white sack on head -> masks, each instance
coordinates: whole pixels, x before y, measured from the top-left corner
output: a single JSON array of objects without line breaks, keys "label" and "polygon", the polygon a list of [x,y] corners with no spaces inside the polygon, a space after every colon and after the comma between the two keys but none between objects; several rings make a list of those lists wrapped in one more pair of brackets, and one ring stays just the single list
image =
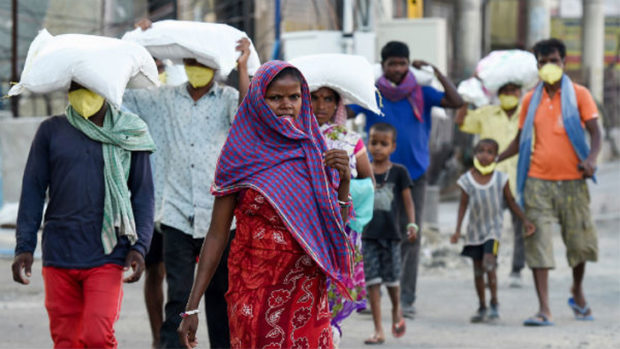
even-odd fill
[{"label": "white sack on head", "polygon": [[[418,69],[412,66],[409,66],[409,69],[414,75],[418,84],[422,86],[430,86],[432,83],[435,77],[433,69],[431,66],[425,65]],[[375,63],[373,66],[373,70],[375,81],[379,79],[383,74],[382,67],[380,63]]]},{"label": "white sack on head", "polygon": [[482,80],[483,84],[490,92],[495,93],[505,84],[512,83],[522,86],[522,88],[527,90],[533,87],[538,81],[538,71],[536,58],[532,53],[521,50],[501,50],[494,51],[485,57],[477,64],[476,69],[477,76]]},{"label": "white sack on head", "polygon": [[33,93],[43,94],[58,91],[68,91],[72,80],[100,95],[116,107],[120,107],[125,88],[145,88],[159,85],[157,68],[152,57],[143,46],[113,38],[90,35],[74,34],[68,34],[53,36],[43,28],[39,33],[30,46],[20,81],[9,90],[8,95],[17,95],[27,90]]},{"label": "white sack on head", "polygon": [[474,104],[477,107],[479,107],[490,104],[490,100],[483,88],[482,84],[479,79],[473,77],[459,83],[457,91],[466,102]]},{"label": "white sack on head", "polygon": [[374,83],[374,79],[371,65],[365,58],[361,56],[342,54],[319,54],[300,57],[291,60],[290,63],[299,69],[304,76],[311,92],[315,91],[322,87],[328,87],[339,93],[341,97],[345,99],[346,103],[353,103],[358,105],[377,114],[382,114],[376,102],[376,89]]},{"label": "white sack on head", "polygon": [[[151,28],[144,30],[138,28],[125,34],[121,39],[137,43],[143,46],[155,57],[159,59],[169,59],[176,64],[182,64],[183,58],[195,58],[199,63],[218,70],[218,74],[225,78],[236,66],[236,62],[241,53],[236,48],[238,40],[248,37],[246,33],[226,24],[171,20],[164,20],[153,23]],[[248,62],[248,72],[252,76],[260,66],[260,60],[252,43]]]}]

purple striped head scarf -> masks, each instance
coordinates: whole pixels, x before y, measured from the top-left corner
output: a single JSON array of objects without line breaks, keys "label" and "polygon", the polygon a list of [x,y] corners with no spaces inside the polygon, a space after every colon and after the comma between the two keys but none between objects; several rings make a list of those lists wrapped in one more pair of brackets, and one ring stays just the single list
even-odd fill
[{"label": "purple striped head scarf", "polygon": [[217,164],[212,192],[216,196],[224,196],[250,187],[266,197],[282,219],[295,239],[320,267],[343,290],[347,290],[341,280],[351,277],[353,249],[345,232],[337,198],[338,172],[323,165],[323,154],[327,148],[311,109],[309,89],[305,80],[301,83],[302,105],[300,113],[294,123],[284,118],[278,118],[266,103],[264,98],[268,85],[277,74],[285,68],[294,66],[282,61],[270,61],[261,66],[252,79],[248,94],[240,106]]}]

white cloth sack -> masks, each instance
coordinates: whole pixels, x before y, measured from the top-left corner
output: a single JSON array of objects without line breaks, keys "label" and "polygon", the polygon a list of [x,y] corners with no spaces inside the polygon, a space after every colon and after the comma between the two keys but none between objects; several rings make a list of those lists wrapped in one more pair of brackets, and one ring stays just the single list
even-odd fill
[{"label": "white cloth sack", "polygon": [[[183,58],[195,58],[199,63],[218,70],[218,74],[225,78],[236,66],[236,62],[241,53],[236,48],[238,40],[248,37],[246,33],[226,24],[171,20],[164,20],[153,23],[151,28],[144,30],[138,28],[125,34],[121,39],[137,43],[143,46],[155,57],[159,59],[169,59],[176,64],[182,64]],[[260,66],[260,60],[252,43],[248,62],[248,72],[252,76]]]},{"label": "white cloth sack", "polygon": [[[418,84],[422,86],[430,86],[433,82],[435,78],[434,70],[431,66],[425,65],[418,69],[412,66],[409,66],[409,69],[414,75]],[[382,67],[380,63],[375,63],[373,66],[373,70],[375,81],[379,79],[383,74]]]},{"label": "white cloth sack", "polygon": [[528,90],[534,86],[538,80],[538,71],[536,58],[532,53],[521,50],[500,50],[498,51],[493,51],[479,62],[476,67],[477,76],[482,80],[483,84],[491,93],[495,94],[504,85],[508,83],[514,83],[523,87],[523,89]]},{"label": "white cloth sack", "polygon": [[9,90],[8,95],[17,95],[27,90],[33,93],[42,94],[58,91],[68,91],[72,80],[104,97],[107,101],[116,107],[120,107],[125,88],[145,88],[159,85],[157,69],[153,59],[147,51],[139,45],[113,38],[99,36],[76,34],[68,34],[53,36],[47,30],[42,29],[30,45],[20,81]]},{"label": "white cloth sack", "polygon": [[479,79],[473,77],[460,82],[457,88],[457,91],[466,102],[473,104],[477,107],[488,105],[490,102],[490,98],[485,92],[483,88],[482,84]]},{"label": "white cloth sack", "polygon": [[360,105],[360,106],[377,114],[382,114],[376,102],[376,90],[371,65],[365,58],[361,56],[342,54],[318,54],[295,58],[289,62],[299,69],[304,76],[311,92],[315,91],[322,87],[328,87],[338,92],[347,104],[352,103]]}]

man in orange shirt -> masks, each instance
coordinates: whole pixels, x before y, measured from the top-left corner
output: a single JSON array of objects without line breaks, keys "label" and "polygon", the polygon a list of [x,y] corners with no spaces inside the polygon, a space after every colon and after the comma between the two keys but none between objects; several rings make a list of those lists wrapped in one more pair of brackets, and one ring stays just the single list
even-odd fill
[{"label": "man in orange shirt", "polygon": [[[520,114],[519,132],[508,148],[498,158],[499,162],[520,152],[517,178],[518,190],[527,218],[536,225],[536,233],[525,238],[526,261],[533,273],[539,304],[539,311],[523,323],[527,326],[544,326],[553,325],[548,296],[548,271],[555,267],[552,242],[553,222],[559,222],[567,253],[568,262],[573,270],[572,296],[568,302],[578,320],[592,320],[592,312],[586,302],[582,287],[586,261],[596,261],[598,256],[597,236],[590,217],[588,188],[585,179],[593,177],[596,169],[596,159],[600,149],[600,133],[597,121],[598,111],[595,103],[587,88],[572,82],[563,72],[566,47],[560,40],[551,39],[538,42],[533,49],[538,62],[539,74],[542,82],[525,96]],[[586,141],[584,126],[590,136],[590,146]]]}]

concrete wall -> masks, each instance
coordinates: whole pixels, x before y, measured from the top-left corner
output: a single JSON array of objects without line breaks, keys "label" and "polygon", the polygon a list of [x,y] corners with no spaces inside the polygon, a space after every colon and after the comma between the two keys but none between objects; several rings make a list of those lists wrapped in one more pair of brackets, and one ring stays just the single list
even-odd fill
[{"label": "concrete wall", "polygon": [[1,167],[2,174],[3,198],[4,203],[19,201],[23,173],[32,140],[39,125],[47,117],[21,117],[19,118],[0,118],[0,149],[2,162]]}]

